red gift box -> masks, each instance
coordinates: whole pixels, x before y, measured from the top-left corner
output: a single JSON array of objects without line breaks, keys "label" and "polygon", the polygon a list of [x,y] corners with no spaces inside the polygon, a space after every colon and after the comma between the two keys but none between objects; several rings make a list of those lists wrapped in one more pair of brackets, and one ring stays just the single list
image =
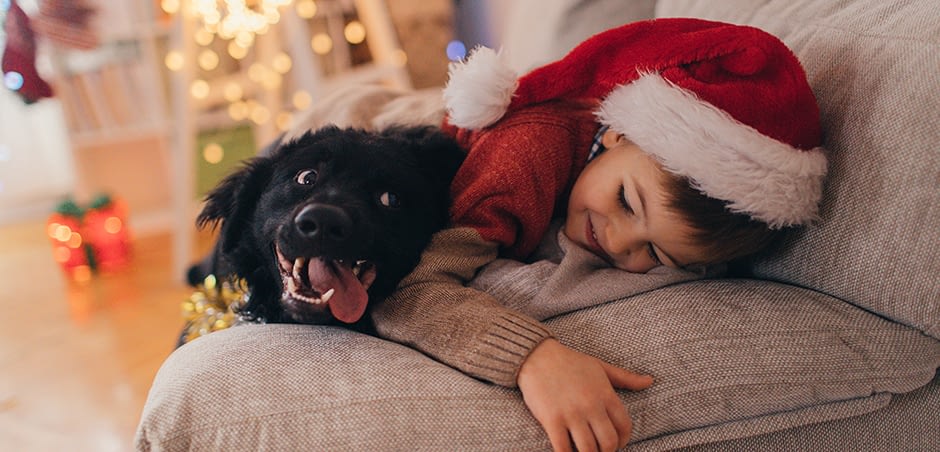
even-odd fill
[{"label": "red gift box", "polygon": [[127,216],[125,204],[120,200],[104,196],[96,198],[85,213],[81,231],[91,249],[97,269],[105,272],[114,271],[124,268],[130,260],[130,234],[126,222]]},{"label": "red gift box", "polygon": [[90,280],[92,274],[98,271],[108,272],[120,270],[129,263],[131,255],[130,233],[127,224],[127,214],[125,203],[104,194],[94,199],[87,209],[83,209],[70,199],[59,205],[47,221],[47,233],[52,243],[54,257],[64,271],[73,279],[80,282]]}]

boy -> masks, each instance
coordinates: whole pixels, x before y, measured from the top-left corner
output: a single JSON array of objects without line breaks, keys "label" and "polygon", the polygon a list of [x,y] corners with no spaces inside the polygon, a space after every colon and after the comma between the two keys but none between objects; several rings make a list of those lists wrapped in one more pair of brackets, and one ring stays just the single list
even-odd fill
[{"label": "boy", "polygon": [[534,250],[554,217],[565,215],[564,237],[617,268],[640,274],[662,265],[676,269],[727,262],[760,250],[781,230],[814,220],[826,170],[817,105],[797,58],[775,37],[754,28],[690,19],[661,19],[624,25],[588,39],[561,60],[535,70],[517,80],[492,51],[478,50],[464,65],[454,68],[444,94],[449,116],[444,126],[468,151],[468,156],[452,185],[452,227],[436,235],[417,269],[400,284],[398,291],[372,314],[380,336],[410,345],[470,375],[508,387],[518,386],[529,409],[547,432],[555,450],[609,450],[626,445],[631,427],[629,415],[612,388],[643,389],[652,384],[651,377],[628,372],[563,346],[536,318],[504,307],[484,293],[465,286],[480,268],[501,256],[523,259]]}]

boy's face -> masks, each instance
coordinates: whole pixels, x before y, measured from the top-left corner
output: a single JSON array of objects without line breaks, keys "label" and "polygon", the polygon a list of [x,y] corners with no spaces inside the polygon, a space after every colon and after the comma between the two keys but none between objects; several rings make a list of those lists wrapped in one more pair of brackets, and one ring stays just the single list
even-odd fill
[{"label": "boy's face", "polygon": [[667,177],[658,163],[634,144],[609,130],[602,139],[607,150],[590,162],[576,181],[569,199],[565,233],[569,239],[606,260],[616,267],[633,273],[644,273],[659,265],[677,268],[702,260],[702,251],[691,244],[691,227],[677,214],[668,209],[664,183]]}]

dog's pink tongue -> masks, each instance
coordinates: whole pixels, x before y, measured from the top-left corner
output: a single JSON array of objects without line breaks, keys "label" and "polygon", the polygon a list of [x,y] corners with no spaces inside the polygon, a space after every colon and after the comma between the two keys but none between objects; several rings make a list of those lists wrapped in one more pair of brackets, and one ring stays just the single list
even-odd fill
[{"label": "dog's pink tongue", "polygon": [[335,265],[322,259],[312,259],[308,267],[308,275],[311,286],[322,294],[334,288],[334,293],[328,302],[329,309],[335,318],[345,323],[353,323],[359,320],[365,312],[368,300],[367,292],[351,269],[342,265]]}]

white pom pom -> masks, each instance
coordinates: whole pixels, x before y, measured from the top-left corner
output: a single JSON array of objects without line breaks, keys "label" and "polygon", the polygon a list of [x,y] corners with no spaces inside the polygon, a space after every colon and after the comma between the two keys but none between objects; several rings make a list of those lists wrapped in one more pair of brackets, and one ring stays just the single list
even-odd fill
[{"label": "white pom pom", "polygon": [[504,115],[518,84],[517,75],[503,55],[485,47],[478,47],[464,63],[451,63],[449,70],[449,80],[443,91],[443,96],[451,124],[468,129],[477,129],[485,127],[497,121]]}]

